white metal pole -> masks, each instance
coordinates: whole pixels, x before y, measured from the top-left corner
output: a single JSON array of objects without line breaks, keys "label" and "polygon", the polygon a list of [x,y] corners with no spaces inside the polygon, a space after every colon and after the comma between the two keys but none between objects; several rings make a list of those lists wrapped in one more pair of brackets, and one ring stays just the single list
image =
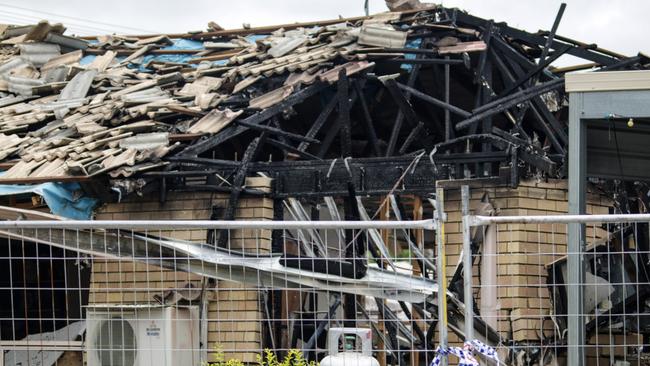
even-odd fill
[{"label": "white metal pole", "polygon": [[[438,287],[438,322],[439,344],[441,349],[446,350],[448,346],[447,315],[447,300],[446,295],[447,291],[446,270],[445,244],[444,221],[444,188],[437,188],[436,193],[436,209],[435,213],[436,231],[437,256],[436,267]],[[442,365],[446,366],[448,362],[447,354],[442,353]]]},{"label": "white metal pole", "polygon": [[464,303],[465,307],[464,312],[465,319],[464,324],[465,340],[469,341],[473,340],[473,318],[474,312],[473,307],[472,274],[472,259],[470,230],[471,230],[468,219],[469,211],[469,201],[470,197],[469,192],[469,187],[465,185],[461,187],[462,211],[463,219],[462,217],[463,230],[462,234],[463,238],[463,271]]}]

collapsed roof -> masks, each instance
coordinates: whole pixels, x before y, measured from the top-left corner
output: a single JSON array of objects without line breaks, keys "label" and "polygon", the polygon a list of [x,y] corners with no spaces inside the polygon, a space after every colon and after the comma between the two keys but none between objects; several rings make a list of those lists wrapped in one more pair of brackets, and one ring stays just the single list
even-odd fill
[{"label": "collapsed roof", "polygon": [[[415,9],[354,18],[225,31],[213,23],[206,32],[136,36],[107,35],[83,39],[65,35],[65,26],[44,22],[31,26],[3,26],[0,57],[0,163],[7,171],[0,176],[0,183],[108,180],[106,185],[127,194],[145,187],[163,190],[197,188],[231,192],[235,199],[242,190],[246,175],[262,174],[277,178],[277,195],[345,194],[347,181],[352,181],[359,192],[370,194],[397,190],[428,193],[437,179],[481,179],[514,186],[522,175],[564,177],[567,148],[567,107],[563,76],[566,71],[589,68],[600,70],[645,69],[650,62],[644,55],[629,57],[554,34],[563,12],[562,8],[551,30],[530,33],[453,9],[418,4]],[[590,63],[560,70],[550,65],[563,55],[574,55]],[[395,5],[396,9],[410,8],[407,0]]]}]

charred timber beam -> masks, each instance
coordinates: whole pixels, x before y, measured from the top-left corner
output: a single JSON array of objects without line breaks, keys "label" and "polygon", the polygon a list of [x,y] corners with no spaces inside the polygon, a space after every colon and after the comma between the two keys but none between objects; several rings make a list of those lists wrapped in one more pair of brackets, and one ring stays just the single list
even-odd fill
[{"label": "charred timber beam", "polygon": [[630,66],[634,65],[642,60],[640,56],[635,56],[623,60],[613,64],[601,68],[597,71],[608,71],[617,70]]},{"label": "charred timber beam", "polygon": [[431,65],[435,64],[452,65],[462,65],[466,64],[465,60],[459,59],[445,58],[441,59],[426,58],[416,59],[394,58],[392,59],[382,59],[381,62],[395,63],[404,64],[410,64]]},{"label": "charred timber beam", "polygon": [[[564,146],[557,137],[547,121],[542,118],[541,114],[537,113],[533,113],[536,120],[557,152],[563,155],[565,154],[565,150]],[[502,74],[506,84],[515,82],[515,78],[499,55],[495,52],[490,52],[496,66],[498,67]],[[521,128],[520,124],[517,124],[517,121],[512,121],[516,124],[514,126],[524,137],[525,135],[527,141],[531,142],[531,139],[525,131]],[[533,106],[533,111],[536,111],[536,106]],[[537,97],[533,99],[540,99]]]},{"label": "charred timber beam", "polygon": [[294,153],[302,157],[307,159],[320,160],[320,158],[316,156],[298,149],[281,141],[273,139],[267,138],[265,142],[282,150],[289,153]]},{"label": "charred timber beam", "polygon": [[504,111],[518,104],[529,100],[534,97],[559,88],[564,86],[564,79],[556,79],[521,91],[500,99],[494,101],[474,110],[473,116],[456,124],[456,129],[461,130],[467,128],[473,124],[478,122],[485,118]]},{"label": "charred timber beam", "polygon": [[[339,133],[341,126],[341,119],[337,118],[332,125],[328,131],[325,137],[322,139],[319,151],[316,155],[321,159],[324,157],[329,150],[334,140]],[[353,91],[352,96],[350,99],[350,105],[353,105],[355,103],[357,96],[356,92]],[[334,99],[338,105],[338,98],[334,98]]]},{"label": "charred timber beam", "polygon": [[504,57],[514,63],[517,63],[522,69],[529,70],[535,67],[536,64],[530,59],[523,54],[514,49],[509,43],[499,36],[494,36],[492,41],[493,45],[493,51],[497,50],[502,53]]},{"label": "charred timber beam", "polygon": [[[558,120],[553,116],[539,96],[531,98],[533,115],[557,152],[561,154],[565,154],[568,141],[568,136]],[[515,78],[504,62],[498,54],[492,53],[493,58],[501,71],[505,80],[506,84],[515,82]],[[518,76],[524,72],[516,68],[517,64],[512,62],[513,70]],[[519,131],[525,134],[524,130],[517,124]],[[526,138],[530,141],[529,137]]]},{"label": "charred timber beam", "polygon": [[[177,192],[196,192],[198,191],[205,192],[232,193],[234,189],[231,187],[215,185],[201,184],[194,185],[189,185],[179,188],[172,189]],[[242,194],[253,196],[265,196],[269,193],[253,189],[245,188],[241,190]]]},{"label": "charred timber beam", "polygon": [[[268,132],[264,131],[259,137],[255,138],[247,148],[242,158],[242,164],[233,178],[232,185],[232,189],[227,207],[224,214],[224,220],[234,220],[239,199],[241,195],[250,164],[257,154],[259,148],[267,137]],[[221,230],[219,234],[218,246],[226,248],[228,241],[228,232],[225,230]]]},{"label": "charred timber beam", "polygon": [[[538,64],[542,64],[545,60],[550,50],[556,33],[563,15],[566,8],[566,3],[561,3],[561,4],[553,24],[551,30],[547,36],[546,42],[542,51]],[[568,49],[570,46],[566,48],[568,52]]]},{"label": "charred timber beam", "polygon": [[[365,49],[356,50],[353,52],[359,54],[362,53],[392,53],[411,54],[434,55],[438,55],[440,51],[430,49],[408,48],[369,48]],[[418,35],[418,38],[424,37],[422,35]]]},{"label": "charred timber beam", "polygon": [[338,118],[340,126],[340,133],[341,155],[345,157],[351,156],[352,144],[350,113],[349,83],[346,70],[344,69],[340,69],[337,85],[338,89],[337,97],[338,105]]},{"label": "charred timber beam", "polygon": [[486,45],[486,49],[480,54],[479,59],[476,70],[475,78],[475,82],[480,83],[484,74],[486,63],[488,59],[488,53],[490,49],[491,45],[491,41],[494,33],[494,29],[493,22],[489,21],[487,26],[484,31],[482,35],[482,40]]},{"label": "charred timber beam", "polygon": [[424,129],[424,123],[420,122],[418,122],[417,126],[411,130],[411,131],[398,151],[401,155],[405,154],[410,146]]},{"label": "charred timber beam", "polygon": [[234,123],[246,127],[253,129],[253,130],[264,131],[268,132],[272,134],[282,136],[294,140],[302,141],[312,143],[319,143],[320,141],[316,139],[285,131],[279,128],[263,125],[251,123],[247,122],[243,120],[235,120]]},{"label": "charred timber beam", "polygon": [[[458,179],[451,167],[460,164],[471,166],[477,163],[485,163],[497,164],[502,168],[494,171],[497,175],[492,177],[490,182],[505,186],[510,184],[510,177],[509,173],[510,155],[507,151],[495,151],[487,153],[455,153],[434,155],[435,165],[425,158],[416,161],[414,156],[348,159],[346,164],[342,159],[330,160],[306,160],[271,162],[251,162],[245,169],[249,172],[260,172],[274,178],[272,196],[276,198],[297,197],[307,197],[344,196],[348,194],[348,182],[353,181],[357,195],[384,195],[389,193],[402,194],[427,194],[435,191],[436,182],[441,179]],[[188,183],[180,179],[169,179],[169,190],[199,190],[201,186],[194,180]],[[204,176],[219,174],[225,176],[232,174],[234,168],[225,166],[222,170],[215,166],[207,164],[211,168]],[[205,190],[210,190],[216,186],[206,182]],[[223,190],[223,186],[215,189]]]},{"label": "charred timber beam", "polygon": [[[390,94],[392,95],[398,105],[398,110],[396,118],[391,133],[386,151],[386,156],[390,156],[393,155],[397,142],[403,121],[404,117],[404,112],[400,106],[400,102],[396,99],[395,95],[395,90],[391,90],[391,88],[395,82],[394,80],[389,80],[390,86],[386,85],[389,89]],[[420,68],[420,65],[415,65],[411,70],[407,83],[409,87],[413,86],[418,76]],[[411,96],[410,92],[408,92],[402,97],[408,101],[409,101]]]},{"label": "charred timber beam", "polygon": [[[459,164],[473,165],[477,162],[488,162],[506,167],[510,162],[510,153],[502,151],[494,151],[489,153],[440,154],[435,156],[435,165],[428,159],[421,159],[413,166],[414,157],[367,158],[361,159],[349,159],[346,165],[342,160],[300,161],[276,163],[258,163],[250,167],[251,171],[262,172],[274,177],[277,186],[282,188],[274,191],[274,195],[280,197],[305,197],[344,196],[348,194],[347,188],[350,180],[355,184],[357,195],[384,195],[389,193],[402,194],[427,194],[434,191],[437,179],[458,179],[452,173],[450,167]],[[504,186],[510,184],[510,174],[494,177],[494,182],[500,182]]]},{"label": "charred timber beam", "polygon": [[500,94],[498,98],[502,98],[508,95],[532,79],[533,79],[553,62],[563,55],[569,50],[571,46],[568,46],[556,51],[548,58],[541,62],[534,68],[530,70],[524,75],[522,76],[509,87],[504,91]]},{"label": "charred timber beam", "polygon": [[519,157],[526,162],[551,175],[555,174],[557,170],[556,163],[546,157],[544,151],[528,143],[524,140],[516,137],[511,134],[496,127],[493,126],[492,133],[510,142],[519,148]]},{"label": "charred timber beam", "polygon": [[369,108],[359,81],[355,81],[353,84],[354,89],[359,99],[363,114],[363,119],[368,137],[374,153],[377,157],[381,156],[381,151],[379,145],[379,143],[372,118],[370,113]]},{"label": "charred timber beam", "polygon": [[[324,107],[321,112],[308,131],[305,135],[305,137],[310,138],[314,138],[322,128],[331,114],[337,104],[337,97],[333,97]],[[309,142],[305,142],[299,143],[298,150],[302,151],[306,151],[309,146]]]},{"label": "charred timber beam", "polygon": [[[463,149],[465,148],[467,141],[488,143],[503,151],[507,150],[512,144],[508,141],[500,137],[491,134],[485,133],[483,134],[476,134],[458,137],[454,139],[444,142],[442,142],[436,145],[436,150],[439,152],[452,149],[456,147]],[[435,159],[439,159],[440,155],[434,155]]]},{"label": "charred timber beam", "polygon": [[404,91],[409,93],[413,96],[424,101],[449,111],[464,118],[468,118],[472,115],[471,113],[455,106],[447,103],[443,101],[428,95],[414,88],[397,82],[397,86]]},{"label": "charred timber beam", "polygon": [[229,160],[216,159],[204,158],[192,157],[178,156],[169,157],[165,158],[165,160],[173,162],[193,164],[202,165],[214,166],[214,165],[218,166],[222,166],[239,167],[241,164],[241,162]]},{"label": "charred timber beam", "polygon": [[[547,38],[541,35],[532,34],[509,26],[504,23],[498,24],[501,34],[533,44],[540,46],[546,45]],[[591,61],[595,62],[602,65],[609,65],[616,62],[617,59],[597,51],[579,47],[574,47],[567,52],[574,56]],[[460,24],[467,24],[476,27],[485,27],[488,22],[487,20],[461,12],[456,12],[457,20]],[[560,42],[555,39],[550,43],[550,48],[557,49],[569,43]]]},{"label": "charred timber beam", "polygon": [[[415,128],[421,122],[417,116],[406,96],[400,91],[395,80],[391,79],[387,79],[384,84],[396,103],[402,116]],[[398,114],[390,138],[386,154],[387,157],[393,155],[401,127],[402,121],[398,112]]]},{"label": "charred timber beam", "polygon": [[[244,122],[252,124],[259,124],[267,120],[280,113],[284,110],[292,106],[302,102],[306,99],[318,93],[328,86],[324,83],[316,83],[294,93],[281,102],[262,111],[258,112],[251,116],[244,119]],[[210,150],[218,146],[222,143],[250,129],[241,125],[235,126],[231,125],[217,134],[184,149],[179,155],[191,156],[200,154]]]}]

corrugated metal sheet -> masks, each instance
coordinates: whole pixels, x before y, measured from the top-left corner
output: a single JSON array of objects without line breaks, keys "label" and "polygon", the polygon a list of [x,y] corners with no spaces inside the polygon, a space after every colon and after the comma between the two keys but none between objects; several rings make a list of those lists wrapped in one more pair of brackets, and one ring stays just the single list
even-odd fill
[{"label": "corrugated metal sheet", "polygon": [[61,92],[58,99],[60,101],[64,101],[74,99],[82,98],[86,96],[90,88],[92,82],[94,78],[97,74],[97,70],[85,70],[75,75]]},{"label": "corrugated metal sheet", "polygon": [[4,75],[15,69],[27,66],[29,66],[29,62],[21,57],[15,57],[4,63],[4,64],[0,65],[0,75]]},{"label": "corrugated metal sheet", "polygon": [[19,94],[25,96],[29,96],[33,95],[32,89],[35,87],[44,85],[45,83],[43,80],[12,76],[8,76],[7,80],[9,84],[9,91],[13,93]]},{"label": "corrugated metal sheet", "polygon": [[301,37],[294,37],[290,38],[286,37],[281,39],[270,48],[267,52],[270,55],[275,58],[283,56],[294,50],[304,44],[307,40],[306,35]]},{"label": "corrugated metal sheet", "polygon": [[44,41],[60,45],[60,46],[71,49],[79,49],[84,50],[88,48],[88,42],[78,38],[66,36],[50,32],[44,39]]},{"label": "corrugated metal sheet", "polygon": [[403,48],[406,42],[407,34],[406,32],[398,31],[391,28],[387,28],[374,25],[363,25],[361,29],[358,40],[358,43],[363,45],[383,47],[394,48]]},{"label": "corrugated metal sheet", "polygon": [[250,100],[249,105],[251,108],[255,108],[264,109],[276,104],[287,98],[292,93],[294,89],[294,85],[287,85],[277,89]]},{"label": "corrugated metal sheet", "polygon": [[240,115],[244,112],[242,110],[235,112],[229,109],[220,110],[214,109],[189,128],[186,132],[191,133],[209,133],[213,134],[218,132],[229,124]]},{"label": "corrugated metal sheet", "polygon": [[71,52],[55,57],[51,58],[41,69],[42,72],[60,66],[65,65],[69,65],[75,63],[79,61],[83,55],[83,53],[80,49],[76,51]]},{"label": "corrugated metal sheet", "polygon": [[121,148],[130,149],[134,149],[139,151],[153,149],[163,146],[169,146],[169,134],[165,132],[160,132],[158,133],[146,133],[140,134],[120,140],[119,145]]},{"label": "corrugated metal sheet", "polygon": [[18,47],[20,50],[20,55],[27,60],[37,67],[40,67],[44,65],[50,60],[61,55],[61,50],[59,46],[55,44],[36,42],[34,43],[27,43],[19,44]]},{"label": "corrugated metal sheet", "polygon": [[340,65],[334,68],[320,74],[318,77],[321,81],[327,82],[331,84],[337,81],[339,77],[340,70],[345,69],[348,76],[359,72],[374,66],[374,62],[362,61],[355,61],[353,62],[349,62],[343,65]]}]

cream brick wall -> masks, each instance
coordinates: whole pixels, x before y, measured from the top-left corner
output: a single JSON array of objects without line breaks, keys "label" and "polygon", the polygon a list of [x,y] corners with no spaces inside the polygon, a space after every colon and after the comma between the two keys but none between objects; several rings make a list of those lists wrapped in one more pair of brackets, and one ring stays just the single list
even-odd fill
[{"label": "cream brick wall", "polygon": [[[497,260],[499,313],[498,331],[504,336],[519,341],[538,341],[540,332],[552,332],[551,321],[546,321],[542,327],[541,319],[551,312],[551,304],[547,283],[547,272],[546,265],[566,254],[566,224],[504,224],[497,227],[498,256]],[[567,196],[567,182],[563,180],[552,180],[547,182],[523,181],[517,189],[501,188],[490,188],[472,189],[470,208],[472,212],[477,208],[484,193],[488,194],[500,216],[513,215],[543,215],[566,214],[568,209]],[[462,247],[460,191],[456,190],[445,191],[445,210],[448,215],[448,221],[445,226],[446,235],[447,273],[448,279],[453,275]],[[607,214],[611,203],[607,198],[592,194],[588,194],[588,213],[599,214]],[[587,228],[587,237],[593,241],[605,236],[604,230]],[[478,276],[478,266],[474,266],[474,284],[477,288],[480,283]],[[450,340],[459,341],[450,335]],[[475,290],[476,297],[478,300],[478,289]]]},{"label": "cream brick wall", "polygon": [[[262,314],[261,300],[257,291],[229,281],[218,281],[216,288],[209,293],[208,318],[208,350],[221,348],[228,358],[236,358],[246,362],[255,362],[262,348]],[[154,295],[160,295],[169,289],[179,289],[189,282],[200,288],[200,277],[189,273],[172,271],[155,266],[123,260],[110,260],[94,259],[89,303],[133,304],[138,303],[152,303]],[[107,204],[96,212],[96,220],[209,220],[214,205],[225,208],[228,203],[228,195],[203,192],[176,193],[171,192],[165,203],[161,204],[156,195],[131,198],[120,203]],[[229,243],[232,250],[263,254],[271,253],[271,230],[248,230],[231,230]],[[236,220],[273,220],[273,199],[242,195],[236,213]],[[156,230],[152,235],[164,236],[201,243],[206,243],[207,230]],[[270,191],[270,178],[247,178],[246,187]],[[210,359],[214,359],[214,354],[209,352]]]}]

